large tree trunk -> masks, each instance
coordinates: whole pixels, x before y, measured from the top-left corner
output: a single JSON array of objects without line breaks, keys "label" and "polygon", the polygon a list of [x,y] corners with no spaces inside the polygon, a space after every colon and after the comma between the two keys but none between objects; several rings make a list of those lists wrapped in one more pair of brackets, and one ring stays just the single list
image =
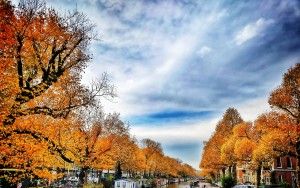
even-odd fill
[{"label": "large tree trunk", "polygon": [[232,175],[233,179],[237,180],[237,166],[235,163],[232,168]]},{"label": "large tree trunk", "polygon": [[79,183],[82,185],[86,183],[87,183],[87,172],[89,168],[88,167],[85,167],[81,168],[81,170],[79,176]]},{"label": "large tree trunk", "polygon": [[230,166],[228,167],[229,175],[230,176],[232,177],[232,166]]},{"label": "large tree trunk", "polygon": [[260,185],[261,179],[261,175],[262,163],[260,162],[256,170],[256,187],[259,187]]},{"label": "large tree trunk", "polygon": [[225,176],[225,168],[222,168],[222,178],[226,177]]},{"label": "large tree trunk", "polygon": [[102,170],[99,170],[98,173],[98,184],[102,183],[101,182],[102,174]]}]

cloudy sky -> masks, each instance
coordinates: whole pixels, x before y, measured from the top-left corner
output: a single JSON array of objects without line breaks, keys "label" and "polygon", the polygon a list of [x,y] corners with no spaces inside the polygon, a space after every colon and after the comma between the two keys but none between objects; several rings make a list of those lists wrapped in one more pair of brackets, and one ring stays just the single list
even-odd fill
[{"label": "cloudy sky", "polygon": [[93,42],[91,49],[94,57],[83,78],[85,84],[104,72],[108,72],[118,91],[118,97],[113,103],[105,101],[103,103],[107,112],[120,111],[123,120],[131,124],[131,132],[137,139],[151,138],[161,142],[166,154],[181,159],[197,168],[200,160],[202,146],[202,142],[208,139],[225,110],[229,107],[236,107],[245,120],[254,120],[257,115],[268,110],[267,98],[271,90],[280,84],[282,75],[288,68],[300,60],[300,3],[296,0],[288,0],[284,1],[276,0],[230,1],[178,0],[47,0],[48,4],[62,11],[77,9],[87,15],[96,25],[96,29],[101,40]]}]

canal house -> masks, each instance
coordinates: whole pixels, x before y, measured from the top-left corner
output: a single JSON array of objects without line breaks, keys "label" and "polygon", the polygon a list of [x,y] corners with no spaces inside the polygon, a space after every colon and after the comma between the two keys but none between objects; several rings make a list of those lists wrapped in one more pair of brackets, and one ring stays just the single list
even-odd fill
[{"label": "canal house", "polygon": [[137,182],[133,181],[135,180],[127,179],[119,179],[121,180],[116,180],[114,186],[114,188],[137,188]]}]

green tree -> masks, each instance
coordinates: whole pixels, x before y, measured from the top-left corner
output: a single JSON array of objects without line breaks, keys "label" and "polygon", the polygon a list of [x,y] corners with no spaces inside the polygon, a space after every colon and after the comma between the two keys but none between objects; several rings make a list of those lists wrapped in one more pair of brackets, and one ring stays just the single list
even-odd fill
[{"label": "green tree", "polygon": [[223,176],[221,183],[222,183],[222,187],[225,188],[232,188],[235,184],[236,186],[236,179],[235,179],[231,176],[225,176],[224,178]]}]

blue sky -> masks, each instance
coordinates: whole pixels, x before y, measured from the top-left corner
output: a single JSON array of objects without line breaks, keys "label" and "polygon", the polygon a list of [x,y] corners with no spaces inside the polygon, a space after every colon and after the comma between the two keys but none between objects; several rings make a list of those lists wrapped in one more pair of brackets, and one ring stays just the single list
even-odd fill
[{"label": "blue sky", "polygon": [[148,137],[161,142],[167,155],[180,158],[194,167],[198,167],[203,142],[209,138],[223,112],[229,107],[237,108],[245,120],[254,120],[257,115],[268,110],[267,98],[271,90],[280,84],[282,75],[289,67],[299,62],[300,44],[300,2],[295,0],[282,1],[278,0],[226,1],[217,0],[213,1],[189,0],[91,0],[49,0],[48,4],[60,10],[71,10],[75,8],[84,13],[96,24],[96,29],[101,40],[93,42],[91,49],[94,57],[83,78],[85,84],[105,71],[109,73],[117,88],[119,97],[113,102],[102,101],[107,112],[117,111],[121,113],[123,120],[129,122],[131,126],[131,132],[139,139]]}]

